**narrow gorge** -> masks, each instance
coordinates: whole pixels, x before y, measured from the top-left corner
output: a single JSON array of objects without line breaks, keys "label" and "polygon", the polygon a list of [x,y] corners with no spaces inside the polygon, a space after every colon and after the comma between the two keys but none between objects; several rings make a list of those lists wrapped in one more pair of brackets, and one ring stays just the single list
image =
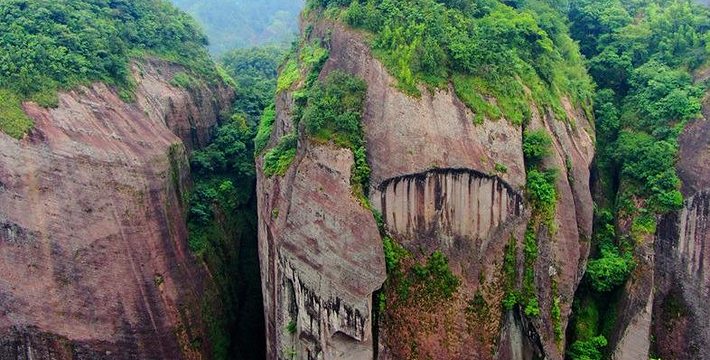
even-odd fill
[{"label": "narrow gorge", "polygon": [[[95,359],[276,360],[699,360],[710,358],[710,192],[710,7],[692,0],[312,0],[303,3],[223,4],[213,0],[73,0],[0,0],[0,360],[91,360]],[[299,30],[289,48],[286,44],[300,7]],[[263,46],[231,49],[234,45],[269,43]]]}]

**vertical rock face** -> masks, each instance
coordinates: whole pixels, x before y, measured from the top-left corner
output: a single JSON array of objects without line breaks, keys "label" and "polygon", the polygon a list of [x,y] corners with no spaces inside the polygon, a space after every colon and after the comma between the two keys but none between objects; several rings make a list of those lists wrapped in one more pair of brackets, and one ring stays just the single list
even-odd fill
[{"label": "vertical rock face", "polygon": [[227,108],[233,95],[226,87],[200,87],[188,91],[168,85],[173,73],[182,68],[157,60],[146,60],[133,65],[138,86],[134,105],[122,102],[114,91],[99,83],[59,95],[59,107],[47,110],[30,103],[24,105],[26,113],[35,121],[35,128],[20,142],[0,133],[0,273],[0,359],[199,359],[210,350],[199,312],[203,287],[209,280],[203,266],[189,253],[184,219],[186,207],[184,196],[189,179],[186,150],[205,144],[218,119],[218,111]]},{"label": "vertical rock face", "polygon": [[[582,274],[588,251],[593,209],[589,183],[589,166],[594,155],[591,123],[573,107],[565,106],[570,121],[558,120],[533,108],[532,129],[543,128],[552,136],[554,151],[546,165],[560,169],[557,185],[559,198],[555,219],[557,226],[540,240],[538,260],[535,264],[535,285],[542,315],[535,319],[527,319],[518,308],[506,313],[500,304],[504,294],[502,268],[506,245],[512,239],[518,250],[518,264],[522,264],[522,240],[531,213],[524,200],[525,170],[522,148],[522,129],[503,119],[474,126],[474,115],[449,88],[431,92],[421,87],[421,99],[408,96],[396,90],[396,81],[373,55],[362,35],[325,20],[314,22],[309,36],[329,39],[330,56],[321,73],[321,78],[336,69],[364,79],[369,87],[362,117],[368,162],[372,170],[369,196],[394,238],[421,259],[437,250],[449,258],[452,271],[462,280],[461,289],[449,305],[428,313],[412,311],[406,323],[378,323],[378,358],[404,358],[408,355],[441,359],[531,359],[534,353],[549,359],[561,359],[565,339],[555,340],[555,325],[565,328],[575,291]],[[352,195],[349,183],[352,156],[348,150],[314,144],[301,137],[296,157],[284,177],[267,178],[259,173],[259,236],[269,358],[326,359],[371,359],[373,355],[370,330],[371,294],[385,280],[382,243],[372,216]],[[277,98],[277,115],[270,146],[293,128],[289,114],[293,106],[288,90]],[[486,316],[477,317],[466,311],[479,292],[487,306]],[[328,309],[327,303],[339,303],[356,321],[345,321],[341,311]],[[558,325],[551,314],[555,297],[562,307]],[[364,336],[359,333],[360,316],[365,322]],[[496,171],[498,164],[508,169],[505,174]]]},{"label": "vertical rock face", "polygon": [[499,178],[469,170],[453,169],[434,169],[429,172],[391,179],[381,184],[380,189],[371,196],[374,206],[382,211],[385,223],[389,225],[389,230],[401,238],[413,238],[422,235],[444,237],[464,236],[473,239],[488,239],[491,232],[512,219],[522,215],[522,196]]},{"label": "vertical rock face", "polygon": [[703,110],[704,118],[695,121],[687,126],[679,138],[680,152],[677,170],[682,183],[681,190],[685,199],[683,209],[667,216],[659,223],[655,246],[656,264],[655,268],[657,293],[653,307],[653,321],[652,332],[655,342],[651,347],[658,356],[665,359],[701,359],[710,358],[710,312],[707,305],[707,300],[710,296],[710,153],[708,149],[710,143],[710,105],[705,104]]},{"label": "vertical rock face", "polygon": [[266,178],[260,171],[257,190],[259,198],[259,242],[267,336],[267,359],[371,359],[373,355],[372,318],[372,293],[384,283],[384,262],[378,228],[372,215],[352,194],[350,188],[350,170],[354,162],[351,151],[303,142],[299,146],[299,153],[283,178]]}]

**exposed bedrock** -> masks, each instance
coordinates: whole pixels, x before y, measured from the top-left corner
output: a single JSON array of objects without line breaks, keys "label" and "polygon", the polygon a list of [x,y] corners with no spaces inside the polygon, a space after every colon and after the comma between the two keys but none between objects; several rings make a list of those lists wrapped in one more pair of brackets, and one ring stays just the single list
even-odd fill
[{"label": "exposed bedrock", "polygon": [[373,206],[381,210],[385,223],[389,225],[389,230],[403,239],[410,239],[424,237],[450,237],[451,241],[447,244],[438,243],[437,246],[444,246],[448,250],[454,249],[454,238],[461,237],[472,239],[490,239],[489,235],[499,227],[522,215],[523,209],[523,200],[521,194],[515,191],[506,183],[496,176],[491,176],[471,170],[459,169],[435,169],[428,172],[395,178],[382,183],[377,191],[371,195]]},{"label": "exposed bedrock", "polygon": [[[372,294],[384,283],[385,271],[381,240],[373,215],[351,194],[350,175],[353,158],[350,150],[312,144],[303,141],[299,146],[299,152],[284,177],[265,178],[260,171],[257,192],[259,199],[259,244],[266,325],[267,359],[373,359],[372,312]],[[259,159],[257,166],[262,167]]]},{"label": "exposed bedrock", "polygon": [[186,206],[183,196],[189,185],[188,149],[205,144],[218,120],[218,111],[228,108],[233,94],[227,87],[199,87],[189,91],[170,86],[171,73],[183,68],[156,60],[147,60],[133,64],[137,85],[135,104],[124,104],[113,90],[99,83],[60,94],[58,108],[46,109],[31,103],[24,104],[25,112],[35,121],[35,128],[20,142],[0,132],[0,273],[0,359],[199,359],[210,351],[207,333],[199,313],[203,288],[210,283],[208,274],[187,247],[187,232],[184,219]]},{"label": "exposed bedrock", "polygon": [[677,171],[682,183],[681,190],[685,199],[683,209],[667,216],[659,223],[655,246],[656,260],[656,293],[653,309],[653,320],[652,333],[654,340],[652,349],[658,357],[665,359],[703,359],[710,358],[710,313],[707,302],[710,297],[710,154],[708,150],[710,143],[710,104],[706,103],[703,108],[703,118],[689,123],[679,138],[680,152]]},{"label": "exposed bedrock", "polygon": [[[526,180],[522,149],[522,129],[503,119],[497,121],[487,120],[481,125],[473,125],[474,113],[458,99],[451,88],[432,91],[420,86],[421,98],[411,97],[396,90],[396,82],[381,63],[372,56],[368,43],[361,34],[325,20],[315,22],[310,37],[330,38],[330,56],[320,76],[339,69],[367,81],[368,90],[363,117],[368,162],[372,168],[370,196],[374,208],[382,212],[386,223],[398,241],[415,254],[430,253],[439,249],[449,258],[452,270],[463,280],[462,289],[450,311],[457,316],[451,327],[419,332],[414,339],[385,326],[379,329],[381,356],[402,357],[388,349],[388,341],[399,345],[416,342],[421,355],[430,354],[436,359],[456,358],[509,359],[512,347],[519,343],[511,340],[510,329],[528,328],[522,336],[528,342],[538,342],[549,359],[561,359],[564,339],[559,343],[555,340],[551,310],[554,297],[560,298],[561,312],[560,327],[566,326],[574,293],[581,278],[588,253],[593,209],[589,183],[589,169],[594,153],[592,137],[593,127],[583,114],[563,100],[569,120],[559,120],[532,105],[534,115],[528,126],[532,129],[543,128],[553,139],[553,154],[544,165],[559,169],[557,184],[559,198],[555,217],[556,229],[541,229],[538,260],[535,264],[535,282],[541,313],[537,319],[523,319],[525,326],[517,327],[507,323],[513,318],[502,313],[500,302],[503,293],[500,274],[506,246],[511,237],[517,241],[519,264],[522,264],[522,240],[530,214],[522,194]],[[491,309],[487,325],[468,328],[464,309],[477,292],[482,292]],[[434,315],[413,312],[411,316],[413,326],[421,319]],[[508,168],[505,174],[496,173],[497,163]],[[381,251],[381,245],[373,241],[371,252]],[[288,95],[283,95],[281,103],[287,105]],[[551,290],[553,281],[557,282],[556,293]],[[289,127],[284,123],[275,133]]]}]

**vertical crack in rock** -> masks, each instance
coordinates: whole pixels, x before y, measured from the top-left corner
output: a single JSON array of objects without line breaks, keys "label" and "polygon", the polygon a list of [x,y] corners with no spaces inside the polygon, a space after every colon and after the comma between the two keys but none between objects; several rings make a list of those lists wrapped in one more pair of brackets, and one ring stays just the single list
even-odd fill
[{"label": "vertical crack in rock", "polygon": [[663,358],[710,358],[710,311],[707,306],[707,300],[710,296],[710,263],[707,259],[710,254],[710,189],[699,192],[685,200],[683,208],[677,212],[665,216],[659,224],[655,247],[656,255],[656,281],[657,295],[654,304],[652,332],[656,341],[654,350]]},{"label": "vertical crack in rock", "polygon": [[511,188],[506,182],[497,177],[484,174],[474,170],[464,169],[435,169],[426,172],[398,177],[384,181],[373,196],[373,206],[381,210],[389,230],[402,240],[423,237],[437,237],[444,240],[445,250],[452,250],[454,238],[463,237],[473,240],[483,239],[484,243],[497,228],[512,219],[520,216],[522,212],[522,196]]}]

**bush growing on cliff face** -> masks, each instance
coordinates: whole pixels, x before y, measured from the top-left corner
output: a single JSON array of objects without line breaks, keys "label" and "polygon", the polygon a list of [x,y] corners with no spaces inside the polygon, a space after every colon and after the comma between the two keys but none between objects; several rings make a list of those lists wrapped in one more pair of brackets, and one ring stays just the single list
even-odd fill
[{"label": "bush growing on cliff face", "polygon": [[534,207],[541,213],[547,214],[553,210],[556,204],[557,198],[557,192],[555,186],[555,181],[557,176],[557,172],[553,170],[542,172],[535,169],[527,171],[527,184],[526,189],[529,197]]},{"label": "bush growing on cliff face", "polygon": [[20,138],[32,128],[33,122],[24,112],[21,107],[20,98],[12,92],[6,90],[0,89],[0,130],[15,138]]},{"label": "bush growing on cliff face", "polygon": [[268,177],[275,176],[283,176],[288,169],[296,154],[296,149],[298,141],[297,135],[292,133],[283,136],[277,145],[273,148],[264,153],[263,168],[264,175]]},{"label": "bush growing on cliff face", "polygon": [[591,283],[592,287],[599,292],[606,292],[610,291],[624,283],[626,279],[633,269],[634,263],[630,256],[621,256],[617,248],[610,246],[605,246],[602,250],[599,258],[589,261],[586,274]]},{"label": "bush growing on cliff face", "polygon": [[534,166],[540,163],[545,158],[551,154],[552,150],[552,139],[545,129],[536,130],[524,133],[523,144],[522,148],[525,159],[528,164]]},{"label": "bush growing on cliff face", "polygon": [[603,360],[603,350],[607,345],[607,339],[603,336],[598,336],[586,341],[577,341],[571,345],[570,350],[568,354],[571,360]]}]

